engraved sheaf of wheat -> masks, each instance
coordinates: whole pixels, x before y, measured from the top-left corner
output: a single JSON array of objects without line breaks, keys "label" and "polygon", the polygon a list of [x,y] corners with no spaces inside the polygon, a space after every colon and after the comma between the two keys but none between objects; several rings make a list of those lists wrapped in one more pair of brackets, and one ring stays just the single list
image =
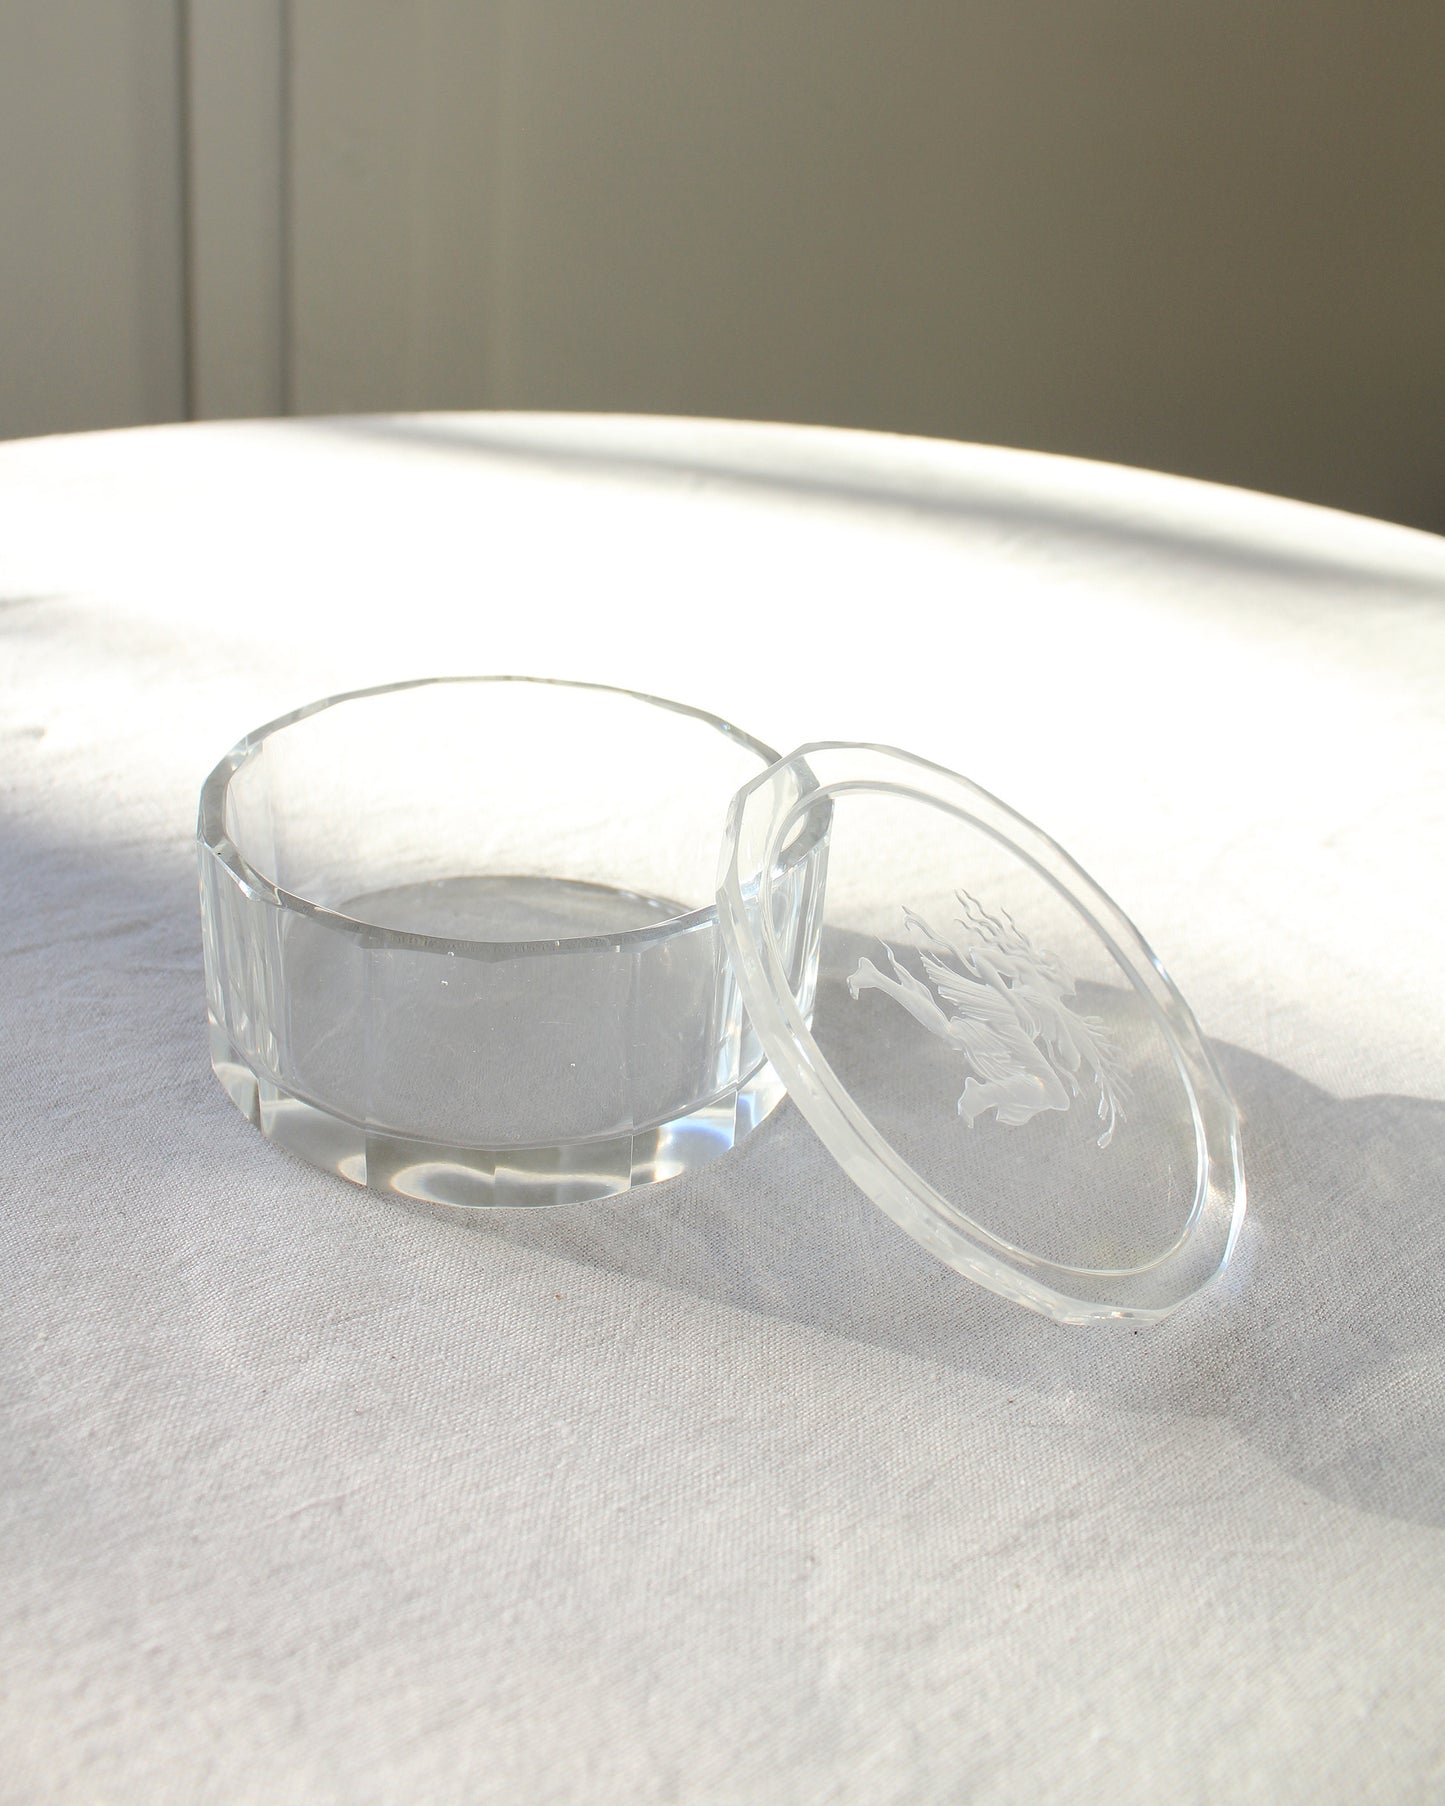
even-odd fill
[{"label": "engraved sheaf of wheat", "polygon": [[1045,1109],[1068,1110],[1073,1099],[1086,1096],[1081,1074],[1087,1068],[1093,1079],[1101,1149],[1110,1145],[1128,1095],[1127,1076],[1103,1021],[1070,1008],[1076,985],[1057,958],[1034,944],[1003,910],[991,916],[966,890],[955,893],[963,913],[956,925],[965,932],[963,948],[935,933],[920,915],[904,906],[905,933],[922,969],[922,979],[906,966],[890,943],[880,942],[891,972],[862,957],[846,984],[855,1001],[866,990],[880,990],[962,1055],[971,1071],[956,1106],[970,1126],[989,1109],[999,1123],[1020,1126]]}]

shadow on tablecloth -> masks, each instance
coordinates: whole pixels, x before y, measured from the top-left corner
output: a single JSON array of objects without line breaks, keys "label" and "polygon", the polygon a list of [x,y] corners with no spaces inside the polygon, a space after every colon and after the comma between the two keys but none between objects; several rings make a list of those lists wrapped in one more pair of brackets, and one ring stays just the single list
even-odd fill
[{"label": "shadow on tablecloth", "polygon": [[[388,1211],[446,1216],[448,1233],[484,1236],[905,1356],[936,1375],[972,1373],[1047,1424],[1096,1410],[1102,1434],[1119,1418],[1223,1421],[1294,1478],[1344,1505],[1412,1522],[1445,1526],[1445,1315],[1439,1289],[1445,1243],[1445,1102],[1384,1095],[1337,1099],[1282,1066],[1237,1048],[1218,1049],[1245,1117],[1251,1208],[1239,1256],[1223,1279],[1161,1326],[1061,1327],[988,1295],[927,1255],[851,1186],[792,1107],[785,1106],[745,1144],[700,1173],[599,1205],[532,1211],[440,1213],[378,1197],[355,1200],[382,1237]],[[162,1178],[184,1200],[190,1169],[214,1178],[227,1157],[215,1136],[220,1118],[248,1137],[205,1069],[192,857],[182,824],[164,845],[115,843],[98,866],[96,848],[16,819],[5,822],[0,875],[12,881],[2,956],[10,1081],[52,1184],[65,1162],[105,1175],[98,1195],[119,1200],[103,1245],[109,1297],[126,1283],[126,1262],[157,1258],[148,1216],[127,1221],[125,1198]],[[287,1224],[317,1205],[307,1186],[347,1187],[296,1164]],[[33,1194],[20,1144],[9,1150],[16,1196]],[[255,1139],[256,1170],[290,1164]],[[356,1235],[357,1215],[339,1211],[328,1233]],[[257,1239],[282,1231],[256,1220]]]},{"label": "shadow on tablecloth", "polygon": [[1092,1404],[1135,1415],[1224,1419],[1293,1476],[1339,1503],[1410,1521],[1445,1526],[1445,1317],[1438,1284],[1445,1244],[1445,1103],[1385,1095],[1339,1100],[1278,1065],[1234,1047],[1217,1048],[1244,1114],[1251,1204],[1240,1252],[1224,1278],[1166,1322],[1140,1329],[1058,1326],[984,1293],[935,1261],[863,1198],[826,1155],[797,1111],[786,1107],[744,1145],[701,1174],[606,1204],[546,1211],[480,1213],[468,1225],[534,1249],[899,1352],[936,1368],[971,1372],[1048,1409]]}]

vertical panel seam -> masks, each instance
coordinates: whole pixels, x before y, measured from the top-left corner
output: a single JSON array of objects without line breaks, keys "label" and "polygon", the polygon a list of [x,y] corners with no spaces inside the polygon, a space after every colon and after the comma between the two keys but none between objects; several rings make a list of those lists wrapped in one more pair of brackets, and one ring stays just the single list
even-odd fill
[{"label": "vertical panel seam", "polygon": [[279,109],[280,126],[279,193],[278,202],[279,228],[278,262],[279,274],[279,380],[281,413],[288,416],[294,413],[293,296],[293,120],[294,90],[292,68],[295,40],[292,0],[278,0],[280,10]]},{"label": "vertical panel seam", "polygon": [[182,412],[187,421],[196,420],[198,396],[196,294],[193,161],[195,150],[193,77],[191,50],[191,0],[175,0],[179,161],[179,212]]}]

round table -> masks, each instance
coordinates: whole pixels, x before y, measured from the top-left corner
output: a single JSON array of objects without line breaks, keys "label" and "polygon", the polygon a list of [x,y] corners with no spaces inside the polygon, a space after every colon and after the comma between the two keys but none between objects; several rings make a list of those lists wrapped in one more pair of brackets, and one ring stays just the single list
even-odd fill
[{"label": "round table", "polygon": [[[1445,907],[1445,543],[1410,531],[1224,488],[1021,452],[823,430],[670,420],[462,415],[170,427],[0,446],[0,792],[3,1339],[0,1737],[10,1798],[41,1801],[571,1801],[1414,1800],[1445,1786]],[[192,831],[200,780],[240,733],[318,695],[422,674],[506,671],[594,679],[691,701],[784,748],[816,738],[893,742],[968,774],[1058,837],[1143,926],[1211,1036],[1243,1111],[1252,1207],[1234,1266],[1176,1318],[1145,1330],[1067,1329],[1008,1306],[934,1263],[855,1192],[790,1107],[704,1172],[598,1208],[450,1216],[371,1195],[280,1155],[234,1112],[207,1067]]]}]

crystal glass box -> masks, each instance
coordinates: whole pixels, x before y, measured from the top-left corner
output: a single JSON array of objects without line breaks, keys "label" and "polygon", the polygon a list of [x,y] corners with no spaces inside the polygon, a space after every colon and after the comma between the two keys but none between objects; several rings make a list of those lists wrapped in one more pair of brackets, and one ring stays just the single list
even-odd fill
[{"label": "crystal glass box", "polygon": [[1242,1224],[1245,1190],[1237,1111],[1186,1002],[1130,920],[1048,836],[967,779],[892,748],[819,742],[785,757],[712,715],[634,692],[534,679],[477,677],[402,684],[326,699],[248,736],[209,775],[197,829],[212,1065],[235,1104],[276,1144],[357,1183],[441,1206],[587,1204],[695,1170],[742,1142],[788,1091],[838,1165],[899,1226],[950,1268],[1000,1295],[1065,1322],[1165,1317],[1224,1268]]},{"label": "crystal glass box", "polygon": [[[319,701],[248,736],[208,777],[200,804],[201,894],[213,1067],[235,1103],[272,1141],[355,1182],[433,1203],[515,1205],[587,1201],[682,1173],[727,1151],[776,1105],[783,1092],[749,1022],[720,930],[714,896],[718,827],[733,792],[777,760],[774,751],[703,712],[616,689],[522,678],[411,683]],[[790,977],[806,1001],[816,968],[821,843],[796,845],[786,872]]]}]

